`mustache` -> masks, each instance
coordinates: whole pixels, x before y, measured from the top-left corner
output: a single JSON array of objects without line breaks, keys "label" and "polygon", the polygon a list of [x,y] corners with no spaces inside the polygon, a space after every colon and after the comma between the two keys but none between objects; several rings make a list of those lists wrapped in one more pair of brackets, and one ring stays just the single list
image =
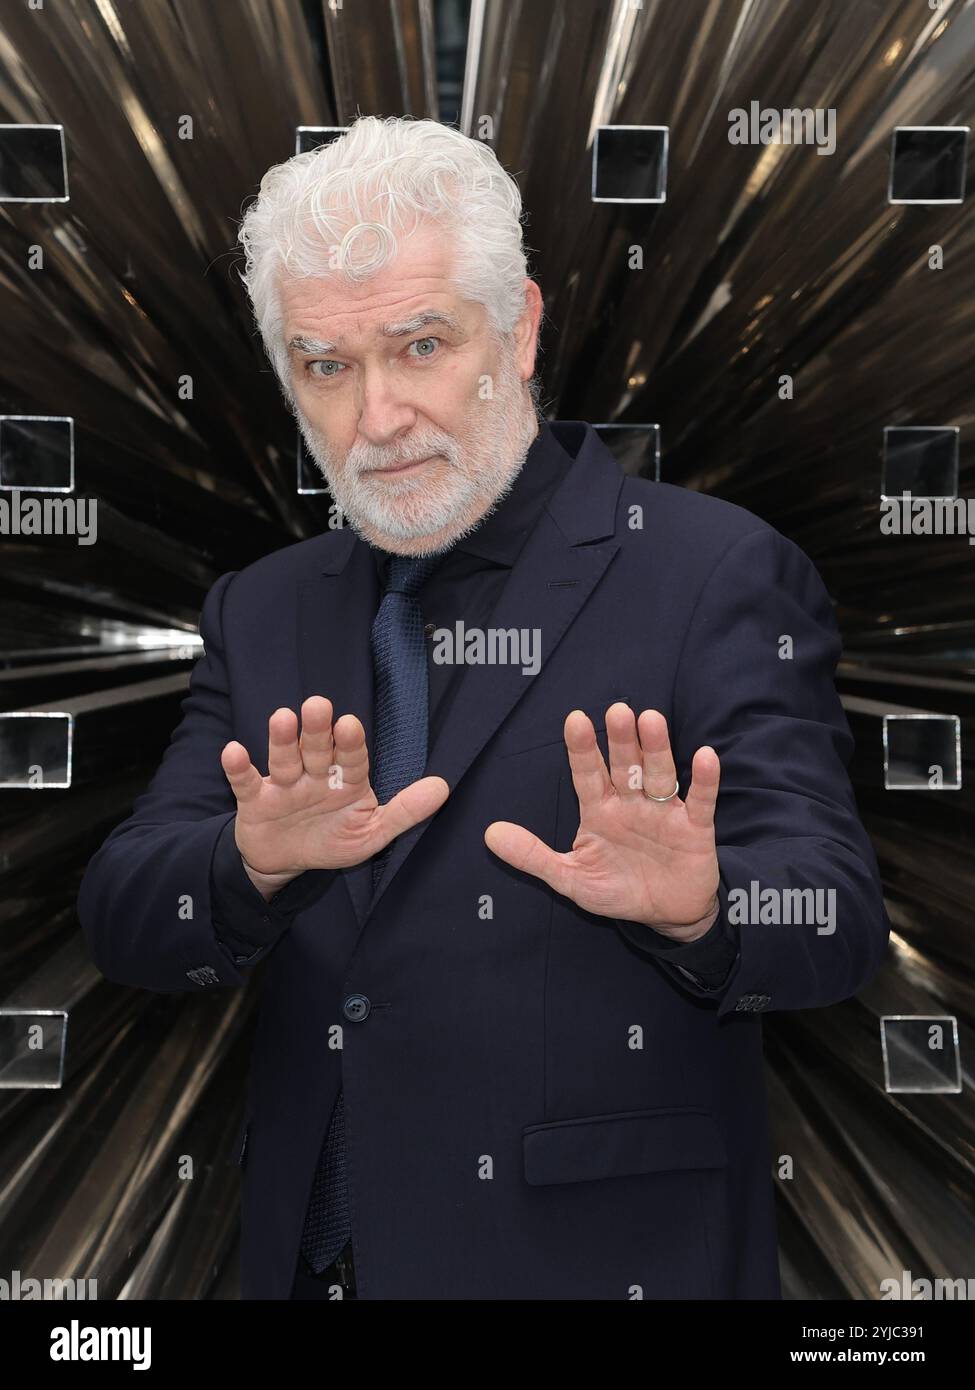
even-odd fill
[{"label": "mustache", "polygon": [[342,457],[330,446],[311,422],[296,411],[296,417],[310,452],[318,456],[330,470],[341,471],[348,477],[358,478],[367,471],[387,468],[407,462],[416,462],[438,455],[450,466],[454,466],[460,461],[461,451],[456,440],[443,436],[424,442],[412,442],[395,450],[390,449],[378,450],[366,446],[366,452],[354,446]]},{"label": "mustache", "polygon": [[348,474],[357,477],[370,470],[390,468],[396,465],[419,461],[436,456],[440,457],[450,466],[454,466],[459,458],[455,442],[440,441],[426,446],[379,454],[372,452],[368,456],[357,455],[355,450],[350,451],[345,460],[344,466]]}]

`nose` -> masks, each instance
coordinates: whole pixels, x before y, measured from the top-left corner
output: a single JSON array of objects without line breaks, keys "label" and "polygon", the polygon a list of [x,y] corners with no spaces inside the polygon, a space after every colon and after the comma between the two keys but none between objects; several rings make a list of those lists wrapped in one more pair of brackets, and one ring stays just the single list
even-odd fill
[{"label": "nose", "polygon": [[358,431],[361,437],[376,446],[386,446],[415,425],[417,418],[416,409],[400,393],[393,377],[380,366],[369,365],[360,375],[358,386]]}]

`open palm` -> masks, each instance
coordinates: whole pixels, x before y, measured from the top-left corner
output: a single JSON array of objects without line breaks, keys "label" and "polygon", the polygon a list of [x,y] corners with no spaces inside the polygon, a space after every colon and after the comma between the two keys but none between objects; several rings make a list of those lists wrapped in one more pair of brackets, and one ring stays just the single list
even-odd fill
[{"label": "open palm", "polygon": [[693,757],[691,786],[684,801],[678,795],[657,803],[650,796],[666,797],[673,791],[677,778],[665,717],[657,711],[644,710],[637,720],[631,709],[620,701],[605,714],[610,767],[602,757],[591,721],[581,710],[573,710],[565,721],[564,736],[580,813],[580,825],[570,852],[558,853],[524,827],[505,821],[492,822],[483,833],[489,849],[517,869],[533,874],[586,911],[613,918],[641,922],[651,926],[682,926],[700,922],[714,908],[719,872],[713,823],[720,775],[719,757],[711,747],[701,747]]},{"label": "open palm", "polygon": [[295,876],[307,869],[352,867],[379,852],[397,836],[434,813],[446,800],[450,789],[443,777],[429,776],[416,780],[380,806],[370,781],[370,766],[363,725],[355,715],[347,714],[334,721],[331,700],[313,695],[302,704],[300,736],[295,712],[283,706],[271,715],[268,726],[268,776],[262,776],[242,744],[235,740],[223,746],[221,765],[237,800],[235,840],[246,865],[263,876]]}]

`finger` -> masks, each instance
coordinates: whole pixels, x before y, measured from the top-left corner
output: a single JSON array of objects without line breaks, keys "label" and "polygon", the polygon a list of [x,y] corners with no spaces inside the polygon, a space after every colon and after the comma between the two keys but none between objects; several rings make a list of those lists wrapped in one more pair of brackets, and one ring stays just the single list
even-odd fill
[{"label": "finger", "polygon": [[269,776],[272,782],[280,786],[291,786],[302,776],[303,768],[297,738],[298,719],[294,711],[286,707],[280,707],[270,716],[268,726],[268,760]]},{"label": "finger", "polygon": [[443,805],[450,793],[450,787],[444,778],[433,775],[419,779],[403,789],[386,803],[378,807],[375,814],[377,834],[376,852],[384,848],[390,841],[430,816]]},{"label": "finger", "polygon": [[692,761],[691,782],[685,801],[688,819],[694,825],[704,827],[713,826],[720,779],[720,760],[715,750],[709,746],[703,746],[697,750]]},{"label": "finger", "polygon": [[326,697],[311,696],[301,705],[301,730],[299,749],[304,770],[311,777],[327,777],[334,762],[334,742],[332,732],[332,704]]},{"label": "finger", "polygon": [[563,732],[574,786],[581,810],[583,806],[600,800],[613,792],[613,785],[597,742],[594,727],[588,716],[582,710],[572,710],[566,719]]},{"label": "finger", "polygon": [[638,725],[642,750],[643,780],[645,793],[650,796],[668,797],[673,793],[677,782],[677,773],[670,743],[666,718],[659,710],[643,710],[639,717]]},{"label": "finger", "polygon": [[570,861],[570,855],[556,852],[526,828],[509,822],[497,821],[487,826],[484,832],[484,841],[489,849],[514,868],[535,875],[560,894],[571,897],[570,889],[575,872]]},{"label": "finger", "polygon": [[643,754],[637,734],[637,720],[629,706],[621,701],[610,706],[606,713],[606,726],[609,757],[609,776],[617,792],[624,796],[642,796],[644,775]]},{"label": "finger", "polygon": [[258,795],[264,780],[257,768],[253,765],[245,747],[237,741],[230,741],[224,747],[220,756],[221,765],[238,803],[242,804],[253,799]]},{"label": "finger", "polygon": [[354,714],[344,714],[333,724],[333,768],[338,769],[336,774],[340,787],[350,788],[357,793],[364,794],[369,785],[369,759],[364,727],[359,719]]}]

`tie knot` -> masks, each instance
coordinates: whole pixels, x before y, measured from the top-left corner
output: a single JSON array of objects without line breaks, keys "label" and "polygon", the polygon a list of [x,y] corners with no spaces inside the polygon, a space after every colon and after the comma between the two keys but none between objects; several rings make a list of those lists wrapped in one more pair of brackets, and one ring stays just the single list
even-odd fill
[{"label": "tie knot", "polygon": [[413,598],[443,557],[439,553],[418,557],[393,555],[389,562],[386,579],[385,592],[402,592]]}]

